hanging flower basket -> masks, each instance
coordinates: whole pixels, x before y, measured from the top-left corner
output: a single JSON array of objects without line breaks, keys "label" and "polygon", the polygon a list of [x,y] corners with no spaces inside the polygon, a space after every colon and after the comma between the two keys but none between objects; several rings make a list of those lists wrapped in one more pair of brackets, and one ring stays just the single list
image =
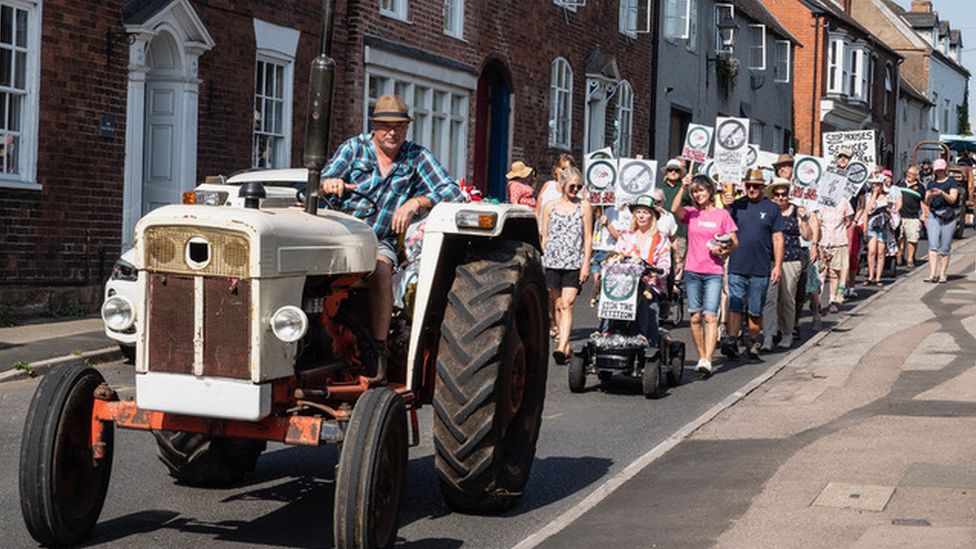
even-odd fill
[{"label": "hanging flower basket", "polygon": [[735,86],[735,80],[741,68],[741,62],[736,58],[729,57],[727,58],[719,58],[716,62],[716,69],[719,82],[723,91],[723,95],[727,97]]}]

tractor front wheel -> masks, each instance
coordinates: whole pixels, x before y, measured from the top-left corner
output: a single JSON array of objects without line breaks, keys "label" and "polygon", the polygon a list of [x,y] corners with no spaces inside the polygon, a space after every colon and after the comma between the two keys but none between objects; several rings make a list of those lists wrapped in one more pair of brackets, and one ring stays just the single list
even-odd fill
[{"label": "tractor front wheel", "polygon": [[241,480],[255,470],[257,459],[266,447],[266,441],[234,439],[197,433],[161,430],[153,431],[157,444],[157,457],[167,468],[169,474],[181,484],[198,487],[210,487],[230,485]]},{"label": "tractor front wheel", "polygon": [[471,251],[457,268],[443,320],[436,364],[436,382],[433,402],[435,461],[442,493],[451,508],[460,512],[481,513],[504,511],[516,503],[527,481],[534,457],[541,424],[548,364],[548,320],[545,282],[538,251],[529,244],[515,241],[494,241]]},{"label": "tractor front wheel", "polygon": [[72,545],[84,540],[95,526],[106,496],[112,465],[114,424],[103,423],[102,440],[105,444],[103,457],[95,459],[91,446],[92,420],[95,389],[105,381],[98,371],[80,364],[57,367],[44,376],[34,394],[28,410],[20,454],[19,483],[22,515],[33,539],[44,545]]},{"label": "tractor front wheel", "polygon": [[342,444],[336,481],[333,528],[335,546],[339,549],[367,549],[392,547],[397,538],[400,505],[405,484],[408,442],[405,404],[402,397],[387,388],[375,388],[367,391],[357,400]]}]

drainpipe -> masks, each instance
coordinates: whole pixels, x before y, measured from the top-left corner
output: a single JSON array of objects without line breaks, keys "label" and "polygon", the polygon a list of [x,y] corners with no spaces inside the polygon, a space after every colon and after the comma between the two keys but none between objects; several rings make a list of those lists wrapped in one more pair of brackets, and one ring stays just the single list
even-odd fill
[{"label": "drainpipe", "polygon": [[656,158],[655,152],[656,142],[655,143],[657,113],[658,79],[659,40],[660,12],[662,2],[656,1],[651,3],[652,15],[651,31],[649,35],[652,46],[651,58],[650,85],[650,98],[649,119],[648,136],[649,140],[648,149],[648,158]]},{"label": "drainpipe", "polygon": [[813,156],[815,153],[816,142],[815,144],[817,110],[820,88],[818,85],[818,70],[822,64],[819,59],[820,42],[821,32],[821,21],[822,15],[814,12],[815,22],[814,66],[813,69],[813,89],[811,105],[811,138],[809,154]]}]

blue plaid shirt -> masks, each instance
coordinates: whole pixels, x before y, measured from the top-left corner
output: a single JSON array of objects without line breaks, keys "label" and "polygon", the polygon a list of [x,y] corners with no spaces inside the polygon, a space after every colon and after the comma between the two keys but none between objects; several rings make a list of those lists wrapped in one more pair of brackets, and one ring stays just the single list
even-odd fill
[{"label": "blue plaid shirt", "polygon": [[[390,170],[385,178],[381,176],[375,149],[371,141],[372,133],[366,133],[349,139],[342,144],[322,171],[321,179],[337,178],[357,186],[356,190],[374,200],[378,211],[365,221],[370,224],[380,240],[396,238],[392,226],[393,215],[398,208],[411,198],[421,196],[428,198],[434,204],[446,201],[458,201],[461,196],[460,188],[448,175],[446,171],[427,148],[409,141],[404,142]],[[349,211],[360,211],[367,212],[370,206],[363,198],[351,197],[344,201],[343,208]]]}]

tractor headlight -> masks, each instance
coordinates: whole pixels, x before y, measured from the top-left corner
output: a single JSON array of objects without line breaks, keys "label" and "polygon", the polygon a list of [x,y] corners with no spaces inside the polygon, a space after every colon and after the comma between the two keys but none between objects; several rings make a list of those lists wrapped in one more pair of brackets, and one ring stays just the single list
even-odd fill
[{"label": "tractor headlight", "polygon": [[470,229],[493,230],[497,223],[498,216],[496,212],[490,212],[467,210],[461,210],[456,213],[455,222],[457,227],[463,229]]},{"label": "tractor headlight", "polygon": [[101,315],[104,322],[111,330],[121,332],[126,330],[131,327],[134,321],[134,310],[129,300],[119,295],[115,295],[106,300],[103,304],[101,310]]},{"label": "tractor headlight", "polygon": [[282,341],[288,343],[296,341],[302,338],[306,333],[308,326],[308,321],[307,317],[303,311],[297,307],[289,305],[278,309],[271,318],[271,328],[276,337]]}]

